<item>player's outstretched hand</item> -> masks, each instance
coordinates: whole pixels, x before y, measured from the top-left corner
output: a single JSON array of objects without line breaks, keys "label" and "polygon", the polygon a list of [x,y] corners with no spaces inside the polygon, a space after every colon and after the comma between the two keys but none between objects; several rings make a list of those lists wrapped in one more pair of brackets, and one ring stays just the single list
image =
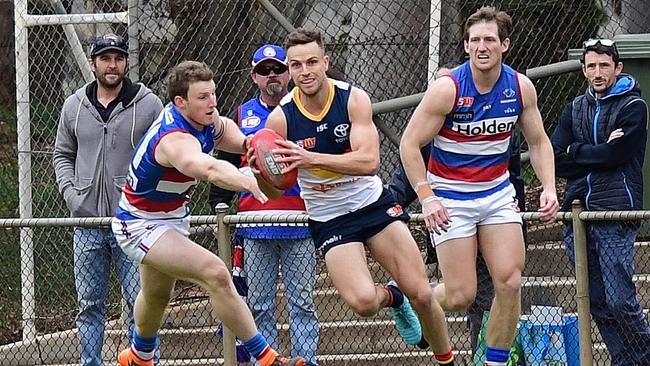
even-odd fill
[{"label": "player's outstretched hand", "polygon": [[246,191],[250,192],[254,197],[258,201],[263,204],[267,202],[268,201],[268,197],[262,191],[258,185],[257,181],[255,177],[247,176],[246,177],[247,181],[245,185],[246,189]]},{"label": "player's outstretched hand", "polygon": [[442,204],[436,197],[432,196],[422,199],[421,204],[426,226],[428,230],[436,233],[437,235],[447,231],[451,222],[447,209]]},{"label": "player's outstretched hand", "polygon": [[309,152],[292,141],[284,140],[276,140],[275,142],[284,148],[274,149],[273,153],[277,156],[275,160],[279,163],[287,163],[286,167],[281,170],[283,174],[297,168],[305,168],[311,165]]},{"label": "player's outstretched hand", "polygon": [[543,190],[540,196],[540,207],[538,211],[540,214],[540,220],[544,222],[549,222],[554,220],[559,209],[559,205],[556,193]]}]

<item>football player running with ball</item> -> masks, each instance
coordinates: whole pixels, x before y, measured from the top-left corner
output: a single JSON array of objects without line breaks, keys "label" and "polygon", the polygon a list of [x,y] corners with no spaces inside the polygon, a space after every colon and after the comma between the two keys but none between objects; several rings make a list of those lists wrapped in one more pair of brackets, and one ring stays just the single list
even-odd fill
[{"label": "football player running with ball", "polygon": [[[298,29],[287,36],[284,46],[288,53],[289,72],[297,87],[286,96],[268,118],[266,127],[276,131],[288,141],[277,141],[284,148],[276,149],[278,163],[288,163],[283,172],[298,168],[298,180],[310,219],[308,225],[316,246],[324,253],[325,261],[330,276],[341,297],[358,314],[365,317],[376,315],[383,307],[389,307],[395,318],[397,329],[406,342],[413,345],[430,343],[438,363],[448,365],[454,365],[444,314],[439,304],[434,300],[419,250],[406,224],[408,216],[383,187],[377,173],[379,166],[379,141],[377,131],[372,121],[371,101],[365,92],[346,83],[325,77],[330,61],[324,53],[323,42],[319,30]],[[366,261],[366,247],[374,258],[397,282],[386,286],[375,286]]]}]

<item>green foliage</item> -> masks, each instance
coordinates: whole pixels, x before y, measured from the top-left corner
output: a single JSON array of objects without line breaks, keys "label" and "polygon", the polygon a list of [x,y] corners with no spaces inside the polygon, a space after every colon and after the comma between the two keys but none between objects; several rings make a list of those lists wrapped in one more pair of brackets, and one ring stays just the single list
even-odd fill
[{"label": "green foliage", "polygon": [[194,191],[191,196],[191,199],[189,204],[190,208],[191,215],[206,215],[213,214],[208,200],[209,194],[209,184],[204,182],[199,182],[199,183]]},{"label": "green foliage", "polygon": [[0,252],[0,280],[1,285],[0,288],[0,314],[0,344],[8,343],[17,339],[20,335],[21,306],[20,265],[19,229],[3,229],[0,233],[0,241],[2,245]]},{"label": "green foliage", "polygon": [[0,157],[0,186],[3,187],[0,191],[0,217],[5,218],[18,216],[18,185],[17,181],[18,173],[17,165],[14,159],[13,163],[10,159],[4,157]]},{"label": "green foliage", "polygon": [[17,179],[18,175],[16,145],[17,138],[16,129],[16,117],[15,110],[11,109],[7,106],[0,104],[0,186],[2,189],[0,192],[0,217],[16,217],[18,205],[18,190]]},{"label": "green foliage", "polygon": [[36,101],[32,103],[30,112],[31,128],[31,137],[32,149],[37,150],[52,150],[54,141],[53,137],[57,135],[56,133],[62,104],[47,104]]}]

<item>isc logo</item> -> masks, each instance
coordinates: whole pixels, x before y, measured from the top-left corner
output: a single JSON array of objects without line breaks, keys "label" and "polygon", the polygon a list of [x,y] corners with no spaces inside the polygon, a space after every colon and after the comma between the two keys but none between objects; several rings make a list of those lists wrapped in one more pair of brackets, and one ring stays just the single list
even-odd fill
[{"label": "isc logo", "polygon": [[325,124],[318,125],[316,129],[317,133],[318,131],[319,133],[324,131],[328,129],[327,123],[323,123]]}]

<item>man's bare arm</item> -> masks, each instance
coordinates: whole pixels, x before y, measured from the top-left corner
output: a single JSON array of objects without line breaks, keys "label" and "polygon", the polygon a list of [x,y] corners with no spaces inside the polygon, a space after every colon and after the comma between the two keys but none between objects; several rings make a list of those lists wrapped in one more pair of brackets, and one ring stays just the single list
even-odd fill
[{"label": "man's bare arm", "polygon": [[189,134],[180,132],[174,132],[163,137],[160,141],[155,151],[155,158],[158,163],[167,167],[172,167],[186,175],[200,180],[209,182],[223,188],[233,191],[246,191],[250,192],[261,201],[266,201],[266,197],[261,192],[254,178],[244,175],[233,165],[227,162],[218,160],[209,155],[202,152],[200,144],[198,140]]},{"label": "man's bare arm", "polygon": [[217,127],[215,146],[217,146],[219,150],[232,153],[243,154],[246,152],[245,145],[246,136],[241,131],[235,122],[230,118],[219,116],[218,129]]},{"label": "man's bare arm", "polygon": [[431,142],[443,126],[446,116],[454,108],[456,93],[456,88],[452,79],[448,77],[443,77],[433,82],[426,92],[410,120],[402,136],[400,147],[400,157],[409,180],[420,200],[433,195],[433,193],[427,184],[426,169],[420,150],[424,146]]},{"label": "man's bare arm", "polygon": [[422,100],[416,109],[404,132],[400,146],[400,156],[407,176],[416,193],[421,204],[426,226],[429,230],[439,234],[443,231],[447,231],[450,221],[450,217],[447,210],[435,196],[427,180],[426,171],[420,149],[433,140],[443,126],[446,115],[451,112],[455,104],[456,92],[456,85],[450,77],[442,77],[431,84]]},{"label": "man's bare arm", "polygon": [[537,105],[537,95],[534,86],[530,80],[523,75],[518,74],[522,95],[523,105],[523,109],[519,119],[519,125],[524,136],[528,144],[531,160],[531,164],[536,174],[542,185],[543,190],[540,199],[540,207],[541,219],[544,221],[553,219],[559,207],[557,200],[557,195],[555,185],[555,175],[554,154],[552,146],[543,126],[543,121]]}]

